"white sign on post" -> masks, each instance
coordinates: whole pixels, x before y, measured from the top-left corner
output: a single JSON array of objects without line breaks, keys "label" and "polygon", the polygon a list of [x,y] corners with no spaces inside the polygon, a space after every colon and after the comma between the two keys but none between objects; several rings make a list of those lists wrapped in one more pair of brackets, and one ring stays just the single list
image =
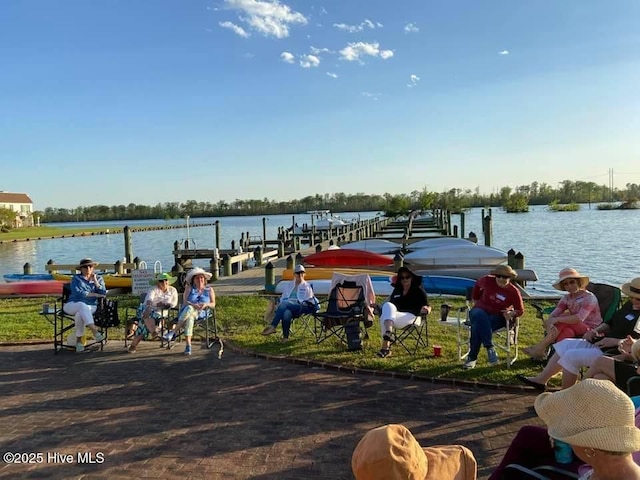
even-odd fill
[{"label": "white sign on post", "polygon": [[140,295],[149,291],[152,286],[151,281],[155,279],[155,273],[153,269],[134,269],[131,274],[132,278],[132,293],[135,295]]}]

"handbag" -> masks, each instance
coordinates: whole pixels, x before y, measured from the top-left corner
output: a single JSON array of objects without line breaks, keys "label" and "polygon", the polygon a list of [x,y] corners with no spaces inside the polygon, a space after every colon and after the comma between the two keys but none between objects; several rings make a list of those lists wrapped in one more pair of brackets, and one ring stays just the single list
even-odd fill
[{"label": "handbag", "polygon": [[93,316],[94,318],[94,322],[97,327],[104,328],[116,327],[120,325],[119,315],[118,314],[117,301],[109,300],[105,298],[99,298],[97,304],[97,309]]}]

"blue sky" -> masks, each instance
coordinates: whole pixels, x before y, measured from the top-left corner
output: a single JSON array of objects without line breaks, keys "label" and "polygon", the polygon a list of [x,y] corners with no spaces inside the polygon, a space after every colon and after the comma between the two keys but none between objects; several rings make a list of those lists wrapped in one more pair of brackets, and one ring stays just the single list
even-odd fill
[{"label": "blue sky", "polygon": [[476,189],[486,193],[505,185],[515,186],[538,181],[555,185],[566,178],[608,184],[608,170],[613,169],[615,187],[640,182],[640,93],[640,3],[636,0],[521,0],[384,0],[269,1],[265,0],[1,0],[0,15],[0,190],[29,193],[38,209],[84,205],[233,200],[255,198],[286,200],[318,193],[408,193],[414,190]]}]

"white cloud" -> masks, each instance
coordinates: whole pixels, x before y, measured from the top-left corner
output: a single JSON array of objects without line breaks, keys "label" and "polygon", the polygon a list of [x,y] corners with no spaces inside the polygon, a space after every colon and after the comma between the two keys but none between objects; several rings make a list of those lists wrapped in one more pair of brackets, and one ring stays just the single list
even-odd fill
[{"label": "white cloud", "polygon": [[289,52],[285,51],[280,54],[280,57],[283,62],[291,64],[295,63],[295,59],[294,55]]},{"label": "white cloud", "polygon": [[282,4],[277,0],[225,0],[225,5],[227,9],[237,11],[239,20],[245,23],[254,30],[264,35],[279,38],[285,38],[289,36],[289,26],[297,24],[305,25],[309,22],[301,13],[293,11],[289,6]]},{"label": "white cloud", "polygon": [[358,42],[353,43],[348,43],[348,46],[339,51],[340,57],[342,60],[349,61],[361,61],[361,57],[364,56],[380,57],[383,59],[388,59],[394,55],[393,51],[389,50],[380,50],[379,43],[375,42],[374,43]]},{"label": "white cloud", "polygon": [[350,25],[342,23],[334,23],[333,25],[336,29],[344,31],[351,33],[357,33],[362,31],[366,28],[372,29],[381,28],[384,26],[380,23],[375,21],[375,23],[368,19],[366,19],[358,25]]},{"label": "white cloud", "polygon": [[508,50],[504,50],[497,53],[500,55],[508,55],[509,53],[509,51]]},{"label": "white cloud", "polygon": [[226,22],[219,22],[219,26],[226,28],[231,30],[241,37],[247,38],[251,35],[247,32],[241,27],[229,21],[224,21]]},{"label": "white cloud", "polygon": [[327,48],[319,48],[311,46],[310,49],[311,54],[316,55],[318,55],[324,53],[333,53],[332,51]]},{"label": "white cloud", "polygon": [[300,58],[300,66],[303,68],[313,68],[318,67],[320,63],[320,59],[317,57],[313,55],[302,55]]},{"label": "white cloud", "polygon": [[326,72],[327,75],[333,78],[338,78],[338,75],[332,72]]},{"label": "white cloud", "polygon": [[417,85],[420,80],[420,77],[414,74],[413,73],[410,77],[409,83],[407,86],[411,88]]},{"label": "white cloud", "polygon": [[419,28],[416,24],[412,23],[408,23],[404,28],[404,32],[407,33],[415,33],[419,32],[420,29]]},{"label": "white cloud", "polygon": [[361,92],[361,95],[365,97],[370,98],[373,100],[377,101],[379,98],[380,94],[376,93],[374,93],[363,91],[365,92]]}]

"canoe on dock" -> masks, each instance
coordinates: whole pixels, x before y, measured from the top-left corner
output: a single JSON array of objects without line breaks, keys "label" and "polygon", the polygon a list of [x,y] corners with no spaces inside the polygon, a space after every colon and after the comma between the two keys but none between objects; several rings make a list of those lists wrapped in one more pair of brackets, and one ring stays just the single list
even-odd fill
[{"label": "canoe on dock", "polygon": [[5,283],[0,284],[0,296],[8,296],[13,295],[17,296],[32,295],[61,295],[64,282],[52,280],[46,280],[42,281],[29,281]]},{"label": "canoe on dock", "polygon": [[433,266],[467,267],[474,266],[493,266],[506,262],[508,257],[507,252],[491,247],[481,246],[469,242],[469,245],[457,245],[428,248],[419,249],[405,255],[404,260],[411,265],[428,267]]},{"label": "canoe on dock", "polygon": [[398,243],[384,239],[374,238],[372,239],[363,240],[341,245],[341,249],[349,249],[362,250],[380,254],[388,254],[392,255],[401,250],[402,246]]},{"label": "canoe on dock", "polygon": [[364,250],[350,249],[341,249],[331,249],[318,252],[305,257],[302,262],[306,265],[312,265],[318,267],[384,267],[393,265],[393,258],[388,256]]},{"label": "canoe on dock", "polygon": [[[389,282],[391,277],[395,275],[395,271],[376,270],[368,269],[344,268],[337,268],[307,267],[305,273],[305,280],[331,280],[334,273],[340,273],[346,275],[351,275],[368,274],[372,280],[377,279],[382,279]],[[294,277],[293,269],[284,269],[280,278],[283,280],[292,280]]]},{"label": "canoe on dock", "polygon": [[[105,283],[106,289],[123,288],[132,288],[132,280],[131,275],[123,274],[124,275],[116,274],[99,274],[98,272],[98,276],[101,276]],[[73,275],[69,274],[64,274],[54,273],[53,276],[55,280],[63,281],[67,283],[71,281]]]},{"label": "canoe on dock", "polygon": [[49,281],[54,280],[53,275],[46,273],[41,274],[4,274],[3,279],[8,283],[18,282],[35,281]]}]

